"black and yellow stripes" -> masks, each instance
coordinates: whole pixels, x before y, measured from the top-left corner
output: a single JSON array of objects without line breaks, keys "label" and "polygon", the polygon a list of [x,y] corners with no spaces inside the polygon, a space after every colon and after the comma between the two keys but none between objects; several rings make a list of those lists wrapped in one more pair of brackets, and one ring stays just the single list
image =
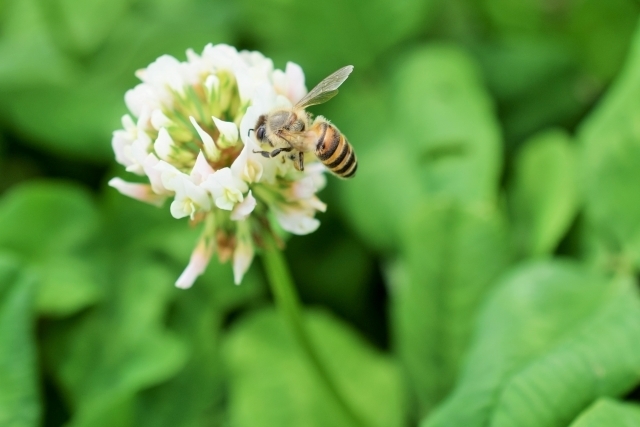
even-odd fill
[{"label": "black and yellow stripes", "polygon": [[354,176],[357,169],[357,160],[354,150],[345,137],[339,132],[337,128],[329,123],[325,122],[321,124],[322,128],[319,138],[316,143],[316,155],[329,170],[336,175],[342,178],[349,178]]}]

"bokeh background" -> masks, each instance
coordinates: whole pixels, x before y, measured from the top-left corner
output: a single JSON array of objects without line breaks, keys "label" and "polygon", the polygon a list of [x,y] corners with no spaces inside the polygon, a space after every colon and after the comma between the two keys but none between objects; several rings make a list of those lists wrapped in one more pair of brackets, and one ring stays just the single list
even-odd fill
[{"label": "bokeh background", "polygon": [[350,422],[327,393],[275,311],[259,258],[240,287],[233,286],[230,266],[213,263],[190,291],[175,290],[173,283],[186,264],[198,232],[163,210],[130,200],[105,185],[111,176],[130,177],[115,163],[109,140],[125,111],[124,92],[137,83],[133,73],[164,53],[184,60],[187,47],[199,51],[208,43],[224,43],[265,53],[281,69],[290,60],[304,67],[308,88],[342,65],[353,64],[356,69],[334,100],[312,110],[329,118],[348,136],[359,156],[358,177],[348,182],[331,178],[320,196],[329,206],[317,233],[288,240],[286,253],[314,340],[342,391],[371,426],[599,426],[640,425],[640,301],[636,279],[640,260],[640,2],[629,0],[325,0],[317,2],[286,0],[0,0],[0,426],[341,427]]}]

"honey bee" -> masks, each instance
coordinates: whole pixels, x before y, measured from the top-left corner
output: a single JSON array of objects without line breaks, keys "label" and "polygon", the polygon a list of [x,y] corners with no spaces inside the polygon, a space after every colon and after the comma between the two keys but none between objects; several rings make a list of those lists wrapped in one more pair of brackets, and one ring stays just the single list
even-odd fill
[{"label": "honey bee", "polygon": [[260,116],[255,126],[255,134],[260,143],[267,143],[273,147],[278,147],[271,151],[253,151],[270,159],[284,152],[288,153],[293,152],[290,156],[297,170],[304,171],[304,154],[311,151],[332,173],[341,178],[354,178],[357,168],[357,161],[355,153],[351,145],[335,126],[322,116],[317,116],[312,122],[312,116],[304,110],[308,107],[324,103],[337,95],[339,86],[345,81],[353,70],[353,66],[349,65],[338,70],[324,79],[290,109],[277,108],[266,114]]}]

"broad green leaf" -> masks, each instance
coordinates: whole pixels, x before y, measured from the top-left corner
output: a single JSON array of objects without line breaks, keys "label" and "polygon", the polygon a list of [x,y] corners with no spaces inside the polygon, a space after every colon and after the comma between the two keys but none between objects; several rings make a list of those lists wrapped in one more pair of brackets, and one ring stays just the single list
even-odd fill
[{"label": "broad green leaf", "polygon": [[[172,54],[184,61],[187,47],[199,51],[209,42],[220,42],[227,39],[229,5],[219,2],[201,2],[194,0],[185,2],[144,0],[137,3],[137,7],[124,10],[124,0],[91,2],[80,8],[70,8],[73,1],[61,0],[64,7],[49,2],[33,14],[41,21],[46,18],[52,19],[51,27],[58,31],[38,33],[37,41],[28,32],[20,33],[15,42],[0,39],[0,76],[5,71],[11,82],[0,90],[8,93],[0,98],[0,110],[9,124],[25,136],[24,142],[64,155],[104,162],[113,157],[110,141],[112,132],[120,127],[120,118],[126,111],[123,94],[139,82],[133,75],[136,70],[146,66],[161,54]],[[65,43],[84,52],[85,56],[77,57],[59,52]],[[87,8],[92,10],[90,19],[84,12]],[[65,14],[74,16],[68,22],[63,18]],[[91,37],[83,37],[87,30],[93,33]],[[102,21],[95,25],[96,14]],[[15,52],[23,52],[22,57]]]},{"label": "broad green leaf", "polygon": [[98,214],[91,199],[83,190],[67,184],[48,182],[37,182],[22,185],[14,188],[0,199],[0,248],[15,253],[31,265],[38,274],[39,289],[37,295],[37,306],[39,312],[52,315],[64,315],[72,313],[98,300],[102,292],[94,267],[95,259],[92,254],[92,246],[97,245]]},{"label": "broad green leaf", "polygon": [[111,270],[104,272],[109,284],[109,294],[102,303],[76,318],[53,323],[46,331],[45,358],[48,367],[64,391],[73,414],[70,426],[134,426],[136,396],[140,391],[169,379],[181,369],[185,362],[186,354],[184,345],[164,326],[169,304],[175,291],[173,284],[174,279],[170,270],[136,253],[122,249],[114,259]]},{"label": "broad green leaf", "polygon": [[477,326],[474,341],[456,389],[444,403],[422,423],[422,427],[459,426],[485,426],[500,427],[513,426],[558,427],[565,426],[598,397],[623,395],[640,381],[640,300],[636,282],[627,278],[609,279],[575,264],[556,260],[528,264],[517,269],[503,280],[482,311]]},{"label": "broad green leaf", "polygon": [[46,10],[52,21],[52,25],[58,32],[57,36],[63,39],[67,47],[82,55],[92,54],[104,41],[125,13],[131,1],[127,0],[96,0],[89,2],[78,2],[71,0],[58,0],[44,3]]},{"label": "broad green leaf", "polygon": [[[342,185],[340,195],[350,221],[361,237],[376,248],[389,251],[397,248],[400,233],[399,228],[406,218],[421,202],[445,195],[464,202],[496,202],[502,158],[499,130],[490,100],[475,66],[465,54],[453,47],[440,45],[414,51],[404,57],[393,76],[390,92],[394,94],[389,109],[375,107],[376,115],[369,125],[370,139],[353,142],[357,150],[358,143],[364,147],[359,153],[358,177]],[[380,111],[387,111],[387,117],[381,116]],[[385,90],[378,88],[379,94],[386,94]]]},{"label": "broad green leaf", "polygon": [[386,58],[388,50],[403,40],[414,35],[421,30],[431,14],[433,1],[407,0],[398,1],[388,0],[375,0],[364,3],[357,0],[325,0],[321,7],[316,3],[273,0],[257,1],[243,0],[241,4],[240,23],[268,23],[268,25],[250,25],[246,27],[250,36],[262,44],[261,50],[281,65],[290,60],[299,63],[309,73],[307,83],[309,89],[341,66],[352,64],[359,70],[371,66],[378,57]]},{"label": "broad green leaf", "polygon": [[490,208],[464,208],[454,203],[441,202],[417,209],[404,225],[401,255],[391,274],[391,307],[395,345],[402,361],[409,382],[417,398],[419,412],[424,415],[437,403],[446,396],[454,384],[463,358],[466,353],[479,305],[493,285],[496,278],[505,268],[509,259],[508,241],[505,223],[497,212]]},{"label": "broad green leaf", "polygon": [[[229,424],[237,427],[290,426],[348,426],[352,425],[328,393],[290,334],[290,330],[275,311],[268,309],[250,314],[231,330],[224,348],[224,355],[231,374],[229,405]],[[308,312],[305,316],[310,333],[323,361],[331,372],[340,389],[355,409],[374,426],[399,426],[403,424],[403,393],[399,373],[393,362],[373,349],[345,325],[329,315],[318,312]]]},{"label": "broad green leaf", "polygon": [[578,138],[582,148],[581,169],[586,200],[585,210],[587,219],[594,228],[600,239],[607,242],[613,251],[618,251],[636,267],[640,266],[640,223],[637,219],[640,215],[640,201],[637,196],[636,186],[640,179],[640,129],[637,125],[640,121],[640,81],[637,77],[640,72],[640,31],[637,31],[631,47],[628,60],[622,73],[596,109],[584,122],[579,131]]},{"label": "broad green leaf", "polygon": [[640,423],[640,405],[619,402],[608,398],[601,398],[582,413],[578,417],[569,427],[637,427]]},{"label": "broad green leaf", "polygon": [[540,134],[529,140],[519,152],[515,160],[513,181],[509,192],[512,217],[513,231],[517,246],[521,254],[527,256],[538,256],[552,253],[568,229],[577,212],[578,204],[578,192],[575,148],[567,134],[559,130],[551,130]]},{"label": "broad green leaf", "polygon": [[398,145],[394,138],[381,138],[381,144],[358,155],[358,169],[356,178],[341,185],[340,196],[352,226],[367,243],[379,250],[389,251],[397,248],[398,242],[399,230],[404,218],[420,200],[426,198],[416,160],[407,147]]},{"label": "broad green leaf", "polygon": [[36,84],[59,84],[73,80],[77,72],[75,64],[60,51],[48,28],[47,16],[38,0],[5,0],[7,4],[1,7],[6,10],[2,25],[2,32],[0,36],[0,91],[3,95],[0,100],[0,106],[7,104],[15,94],[17,90]]},{"label": "broad green leaf", "polygon": [[[223,368],[219,353],[219,337],[222,320],[216,289],[209,283],[198,282],[193,288],[185,291],[179,289],[169,322],[169,328],[174,331],[189,353],[184,368],[168,381],[141,393],[138,402],[135,426],[164,427],[206,427],[216,425],[223,412],[224,386]],[[230,282],[226,285],[233,286]]]},{"label": "broad green leaf", "polygon": [[41,414],[38,380],[38,363],[36,351],[35,335],[34,302],[36,283],[34,275],[24,270],[18,261],[4,254],[0,254],[0,425],[10,427],[35,427],[39,425]]},{"label": "broad green leaf", "polygon": [[386,146],[392,153],[399,144],[405,145],[421,167],[422,183],[429,194],[453,197],[458,200],[472,202],[485,201],[492,202],[496,200],[502,165],[501,137],[492,102],[483,86],[480,73],[476,66],[464,52],[452,46],[436,45],[412,52],[400,62],[394,77],[394,108],[396,128],[395,143]]}]

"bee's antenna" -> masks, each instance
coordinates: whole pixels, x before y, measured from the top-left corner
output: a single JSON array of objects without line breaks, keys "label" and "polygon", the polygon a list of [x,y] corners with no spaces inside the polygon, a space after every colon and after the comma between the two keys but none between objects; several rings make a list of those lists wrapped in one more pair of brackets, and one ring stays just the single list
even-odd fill
[{"label": "bee's antenna", "polygon": [[254,131],[254,129],[249,129],[248,132],[248,136],[250,136],[251,131]]}]

